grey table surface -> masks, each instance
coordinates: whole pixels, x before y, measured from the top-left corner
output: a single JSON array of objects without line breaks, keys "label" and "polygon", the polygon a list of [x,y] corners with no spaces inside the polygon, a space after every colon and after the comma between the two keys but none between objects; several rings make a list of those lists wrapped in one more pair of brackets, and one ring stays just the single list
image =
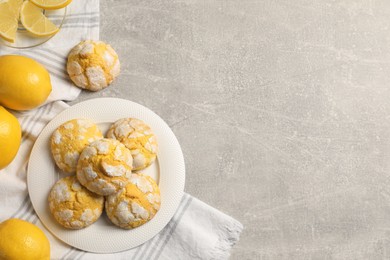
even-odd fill
[{"label": "grey table surface", "polygon": [[143,104],[158,113],[172,128],[182,147],[186,162],[187,174],[185,191],[239,220],[245,227],[240,240],[232,250],[231,259],[390,259],[390,16],[390,0],[190,0],[101,0],[101,39],[111,44],[118,52],[122,65],[121,75],[109,88],[97,93],[84,92],[74,103],[96,97],[121,97]]}]

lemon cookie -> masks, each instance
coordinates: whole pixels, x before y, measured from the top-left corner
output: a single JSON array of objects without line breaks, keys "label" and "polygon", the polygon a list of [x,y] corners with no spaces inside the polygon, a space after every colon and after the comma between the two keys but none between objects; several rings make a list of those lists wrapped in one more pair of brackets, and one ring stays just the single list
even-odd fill
[{"label": "lemon cookie", "polygon": [[157,152],[157,147],[158,147],[156,138],[150,127],[142,121],[138,119],[132,118],[124,118],[117,121],[112,125],[107,133],[107,137],[110,138],[119,140],[122,143],[130,150],[133,157],[133,170],[140,170],[145,168],[152,164],[155,160]]},{"label": "lemon cookie", "polygon": [[101,139],[92,143],[83,150],[80,156],[77,167],[77,177],[81,184],[83,185],[91,191],[101,195],[106,196],[115,193],[127,183],[128,179],[131,175],[132,165],[133,160],[130,152],[123,144],[116,140],[112,139]]},{"label": "lemon cookie", "polygon": [[73,119],[63,124],[55,130],[51,137],[51,151],[56,164],[62,170],[69,173],[73,173],[76,172],[77,163],[80,155],[85,146],[94,141],[103,138],[102,134],[98,127],[91,121],[87,119]]},{"label": "lemon cookie", "polygon": [[131,229],[144,224],[153,218],[160,207],[160,190],[156,183],[151,177],[140,174],[132,174],[130,180],[126,186],[117,193],[109,196],[106,199],[105,207],[107,215],[114,224],[125,229]]},{"label": "lemon cookie", "polygon": [[76,176],[70,176],[60,179],[52,188],[48,198],[50,211],[58,223],[67,228],[72,229],[80,229],[88,226],[95,222],[101,216],[104,206],[104,197],[91,192],[84,187],[77,181]]},{"label": "lemon cookie", "polygon": [[71,50],[68,56],[67,67],[67,71],[71,79],[75,85],[81,88],[93,91],[97,91],[107,87],[120,73],[120,62],[117,54],[111,46],[101,41],[86,40],[81,42]]}]

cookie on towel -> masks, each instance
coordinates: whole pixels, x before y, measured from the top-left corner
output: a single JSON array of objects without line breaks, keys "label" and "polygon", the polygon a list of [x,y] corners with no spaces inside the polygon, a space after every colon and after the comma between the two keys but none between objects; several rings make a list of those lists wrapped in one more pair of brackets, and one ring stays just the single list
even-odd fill
[{"label": "cookie on towel", "polygon": [[130,150],[133,157],[133,171],[141,170],[149,166],[155,161],[157,153],[158,146],[156,138],[150,127],[141,120],[133,118],[124,118],[118,120],[112,124],[107,134],[107,138],[117,139],[126,146]]},{"label": "cookie on towel", "polygon": [[104,197],[91,192],[84,187],[77,181],[76,176],[68,176],[57,181],[50,191],[48,199],[50,211],[58,223],[67,228],[72,229],[80,229],[88,226],[95,222],[101,216],[104,206]]},{"label": "cookie on towel", "polygon": [[101,195],[106,196],[114,193],[126,185],[131,174],[133,160],[130,151],[123,144],[116,140],[112,139],[105,139],[105,138],[96,141],[87,146],[82,152],[79,159],[77,167],[77,177],[81,184],[91,191]]},{"label": "cookie on towel", "polygon": [[101,41],[84,40],[77,45],[69,52],[67,63],[67,71],[71,79],[75,85],[83,89],[86,89],[92,91],[97,91],[107,87],[120,73],[120,64],[118,56],[114,49],[109,45]]},{"label": "cookie on towel", "polygon": [[114,224],[125,229],[131,229],[144,224],[152,219],[160,208],[160,191],[158,186],[152,178],[148,176],[140,174],[132,174],[131,178],[127,185],[118,192],[107,197],[106,200],[105,207],[107,215]]},{"label": "cookie on towel", "polygon": [[62,170],[68,173],[75,173],[78,160],[80,154],[85,147],[90,143],[96,140],[103,138],[103,136],[97,125],[88,119],[74,119],[64,123],[56,129],[53,133],[51,137],[51,151],[55,162],[58,167]]}]

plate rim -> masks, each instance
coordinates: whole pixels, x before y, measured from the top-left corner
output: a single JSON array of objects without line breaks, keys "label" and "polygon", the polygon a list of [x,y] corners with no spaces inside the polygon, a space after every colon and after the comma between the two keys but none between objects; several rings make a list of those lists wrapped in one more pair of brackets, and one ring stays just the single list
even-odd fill
[{"label": "plate rim", "polygon": [[[186,169],[185,168],[185,162],[183,153],[179,143],[174,133],[167,123],[156,113],[150,109],[138,103],[126,99],[111,97],[103,97],[99,98],[94,98],[82,101],[71,106],[63,110],[49,121],[44,127],[39,134],[33,145],[28,163],[27,174],[27,184],[28,194],[34,210],[45,229],[51,233],[56,238],[69,245],[82,250],[95,253],[114,253],[128,250],[136,247],[146,242],[151,239],[160,232],[167,225],[174,215],[179,206],[184,193]],[[176,191],[179,195],[175,197],[174,206],[169,207],[175,209],[170,211],[168,217],[164,216],[162,223],[158,227],[158,229],[154,230],[151,235],[149,235],[147,239],[142,239],[137,242],[127,246],[113,249],[104,248],[92,249],[83,245],[78,245],[68,241],[54,232],[42,218],[41,214],[45,212],[38,212],[36,203],[40,203],[35,200],[35,195],[31,193],[29,188],[32,182],[32,176],[31,172],[33,167],[29,167],[35,162],[32,162],[36,155],[38,146],[46,140],[42,140],[48,129],[55,125],[59,126],[61,123],[55,123],[60,119],[58,118],[66,117],[70,110],[76,110],[80,107],[89,106],[97,102],[107,102],[114,105],[112,106],[120,106],[124,104],[130,107],[135,106],[159,119],[162,126],[170,135],[174,144],[174,148],[179,156],[178,160],[179,168],[181,168],[181,177],[178,181]],[[85,229],[77,230],[71,230],[63,229],[67,232],[81,232]],[[65,118],[62,122],[63,124],[67,120],[71,120]],[[159,174],[159,178],[161,181],[161,171]],[[119,227],[118,228],[119,232],[123,232]],[[158,218],[158,213],[154,218]],[[164,202],[162,202],[162,208]]]}]

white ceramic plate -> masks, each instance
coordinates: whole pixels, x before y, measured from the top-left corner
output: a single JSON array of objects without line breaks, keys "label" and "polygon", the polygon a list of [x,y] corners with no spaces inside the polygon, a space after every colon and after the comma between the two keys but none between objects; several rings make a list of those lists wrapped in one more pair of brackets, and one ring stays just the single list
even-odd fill
[{"label": "white ceramic plate", "polygon": [[[153,237],[164,228],[174,214],[182,198],[185,180],[185,167],[183,155],[179,144],[174,134],[166,123],[156,114],[147,108],[131,101],[114,98],[98,98],[79,103],[67,109],[54,118],[43,130],[36,141],[29,160],[27,181],[29,194],[34,208],[41,221],[50,232],[65,243],[85,251],[100,253],[112,253],[127,250],[142,244]],[[51,188],[58,179],[67,176],[56,167],[50,152],[50,137],[54,130],[66,121],[76,118],[88,118],[94,121],[100,127],[104,134],[113,121],[126,117],[134,117],[142,120],[150,126],[156,135],[159,146],[158,158],[154,164],[142,172],[151,176],[158,182],[161,192],[161,208],[152,220],[137,228],[130,230],[125,230],[113,225],[104,212],[97,222],[86,228],[79,230],[68,230],[57,223],[50,213],[48,205],[47,198]]]}]

